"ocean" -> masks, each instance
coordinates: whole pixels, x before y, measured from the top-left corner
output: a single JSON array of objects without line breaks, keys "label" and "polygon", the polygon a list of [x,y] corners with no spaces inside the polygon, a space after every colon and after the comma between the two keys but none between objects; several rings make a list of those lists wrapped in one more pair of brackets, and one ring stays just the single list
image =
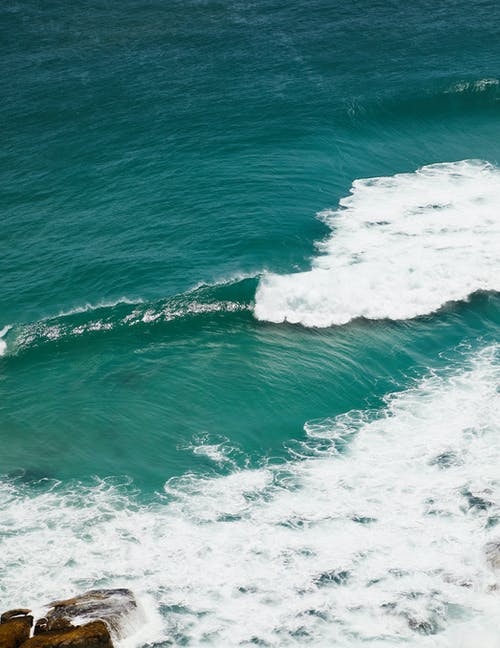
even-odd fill
[{"label": "ocean", "polygon": [[1,64],[0,446],[0,609],[32,607],[97,587],[130,587],[146,611],[147,623],[120,648],[184,646],[337,646],[500,647],[498,576],[490,566],[485,548],[500,540],[500,4],[485,0],[432,2],[225,0],[4,0],[0,8]]}]

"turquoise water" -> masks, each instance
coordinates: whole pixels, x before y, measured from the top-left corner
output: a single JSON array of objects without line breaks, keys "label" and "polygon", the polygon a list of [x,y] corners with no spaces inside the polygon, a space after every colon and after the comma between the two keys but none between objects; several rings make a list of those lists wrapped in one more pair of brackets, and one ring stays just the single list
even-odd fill
[{"label": "turquoise water", "polygon": [[499,9],[493,2],[381,3],[174,2],[144,1],[74,3],[9,0],[0,7],[3,55],[0,67],[1,103],[2,252],[0,264],[0,466],[2,502],[0,605],[32,605],[94,586],[131,586],[150,612],[149,625],[133,645],[341,645],[408,644],[450,646],[468,636],[492,642],[499,631],[490,613],[496,604],[483,546],[497,538],[496,521],[500,519],[498,397],[500,140]]}]

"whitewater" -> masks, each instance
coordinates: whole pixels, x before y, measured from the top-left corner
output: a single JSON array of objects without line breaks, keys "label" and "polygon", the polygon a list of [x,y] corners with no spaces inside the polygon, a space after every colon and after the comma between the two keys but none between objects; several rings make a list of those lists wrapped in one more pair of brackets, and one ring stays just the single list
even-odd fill
[{"label": "whitewater", "polygon": [[500,209],[500,169],[487,162],[476,160],[428,165],[415,172],[353,181],[350,196],[340,199],[340,209],[320,212],[319,216],[332,230],[331,236],[317,246],[322,255],[315,257],[310,271],[284,275],[269,273],[263,276],[256,293],[255,316],[264,321],[297,323],[312,327],[325,327],[344,324],[356,318],[377,319],[408,319],[432,313],[450,302],[464,300],[476,291],[497,291],[500,287]]},{"label": "whitewater", "polygon": [[[129,586],[149,605],[148,641],[179,644],[290,646],[312,641],[315,645],[435,645],[436,633],[442,646],[498,645],[494,629],[498,605],[498,574],[489,566],[485,546],[499,540],[500,492],[498,469],[500,458],[500,346],[492,345],[475,352],[462,349],[457,360],[440,373],[431,373],[400,392],[387,395],[384,406],[377,410],[351,411],[334,418],[305,423],[306,440],[294,446],[289,461],[252,470],[235,470],[221,478],[190,474],[171,479],[149,503],[141,503],[127,481],[106,479],[89,486],[46,480],[37,493],[13,481],[1,483],[2,535],[0,605],[29,605],[93,586]],[[211,446],[206,451],[218,462],[222,458]]]}]

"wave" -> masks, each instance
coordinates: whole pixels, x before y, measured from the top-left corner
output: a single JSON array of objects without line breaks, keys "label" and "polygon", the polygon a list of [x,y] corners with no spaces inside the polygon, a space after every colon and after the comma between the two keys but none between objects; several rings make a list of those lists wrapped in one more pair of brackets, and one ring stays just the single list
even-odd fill
[{"label": "wave", "polygon": [[405,320],[435,312],[448,302],[464,300],[476,291],[497,291],[500,286],[500,170],[487,162],[476,160],[428,165],[415,172],[353,181],[350,196],[341,200],[339,209],[318,214],[332,230],[331,236],[317,247],[323,254],[315,259],[311,271],[285,275],[267,274],[262,277],[256,292],[255,316],[262,321],[298,323],[316,328],[344,324],[356,318]]},{"label": "wave", "polygon": [[472,81],[460,81],[450,86],[444,93],[452,94],[456,93],[460,94],[465,93],[495,93],[499,90],[500,82],[497,78],[485,78]]},{"label": "wave", "polygon": [[90,335],[99,335],[119,331],[128,331],[139,328],[157,326],[171,322],[213,315],[243,312],[252,310],[250,304],[255,288],[256,278],[238,277],[213,285],[201,284],[186,292],[169,298],[152,301],[133,300],[124,298],[115,301],[84,305],[32,323],[8,325],[0,333],[0,355],[10,356],[51,343],[60,343],[66,341],[74,341]]},{"label": "wave", "polygon": [[73,315],[95,311],[98,311],[102,309],[109,309],[123,305],[130,305],[137,306],[143,303],[145,301],[139,298],[133,299],[122,297],[118,299],[109,301],[103,301],[96,303],[87,303],[83,305],[77,306],[65,311],[60,311],[56,316],[44,318],[47,320],[63,317],[67,317]]},{"label": "wave", "polygon": [[[494,345],[459,359],[459,365],[426,377],[398,394],[387,395],[382,409],[352,412],[330,419],[305,424],[306,439],[287,462],[254,470],[235,470],[222,478],[189,474],[167,481],[164,492],[151,502],[141,503],[131,486],[112,479],[89,485],[47,482],[36,489],[13,481],[0,483],[2,530],[0,604],[5,609],[14,604],[31,607],[33,602],[63,597],[96,586],[128,586],[142,598],[149,595],[159,620],[147,641],[179,645],[256,645],[277,647],[311,643],[317,646],[385,644],[457,646],[491,645],[497,634],[498,576],[488,565],[485,548],[498,539],[500,515],[500,482],[497,475],[500,458],[500,346]],[[194,448],[221,462],[231,454],[224,439],[199,438]]]},{"label": "wave", "polygon": [[436,119],[449,121],[462,116],[486,114],[497,117],[500,98],[500,81],[496,78],[482,78],[478,79],[462,79],[446,83],[441,80],[417,86],[410,89],[405,85],[404,90],[395,90],[389,86],[377,97],[361,95],[347,98],[338,117],[338,122],[357,129],[365,127],[367,123],[376,124],[378,128],[388,128],[408,119],[422,125]]}]

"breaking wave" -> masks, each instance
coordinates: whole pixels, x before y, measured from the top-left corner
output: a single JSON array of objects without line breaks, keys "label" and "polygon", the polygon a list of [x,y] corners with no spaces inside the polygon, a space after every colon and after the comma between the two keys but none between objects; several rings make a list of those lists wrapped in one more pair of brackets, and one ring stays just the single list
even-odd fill
[{"label": "breaking wave", "polygon": [[[425,646],[460,646],[493,645],[498,609],[497,574],[489,567],[486,548],[498,540],[500,515],[500,439],[499,346],[491,346],[461,360],[461,366],[430,376],[399,393],[386,396],[385,406],[376,411],[353,411],[335,418],[307,423],[304,440],[295,445],[292,457],[285,463],[254,470],[236,470],[219,478],[189,474],[170,480],[152,502],[142,503],[129,484],[110,479],[88,486],[48,481],[37,490],[14,481],[0,483],[1,538],[0,569],[0,606],[7,607],[13,601],[24,606],[97,586],[128,586],[153,605],[154,635],[148,641],[165,645],[290,646],[310,642],[316,646],[398,644]],[[229,451],[224,440],[207,439],[206,453],[218,461]],[[203,438],[193,449],[202,452]]]},{"label": "breaking wave", "polygon": [[90,335],[135,329],[142,327],[152,327],[174,321],[213,315],[251,311],[250,301],[255,289],[256,278],[237,278],[233,280],[214,285],[202,284],[185,293],[168,298],[147,302],[122,298],[113,302],[89,303],[31,323],[9,325],[0,331],[0,355],[16,355],[28,349],[42,346],[46,344],[75,340]]},{"label": "breaking wave", "polygon": [[256,293],[255,316],[262,321],[298,323],[313,327],[324,327],[343,324],[355,318],[404,320],[432,313],[450,301],[465,300],[476,291],[497,291],[500,283],[500,170],[487,162],[475,160],[435,164],[423,167],[416,172],[354,181],[350,196],[341,199],[339,210],[322,212],[320,216],[332,230],[331,236],[317,247],[324,254],[314,259],[311,271],[285,275],[267,274],[262,277]]}]

